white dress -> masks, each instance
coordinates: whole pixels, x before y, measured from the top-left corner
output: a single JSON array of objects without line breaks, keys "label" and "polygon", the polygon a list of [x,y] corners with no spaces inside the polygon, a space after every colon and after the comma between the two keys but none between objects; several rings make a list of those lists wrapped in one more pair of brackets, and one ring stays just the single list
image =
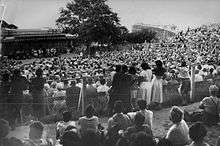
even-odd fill
[{"label": "white dress", "polygon": [[152,70],[148,69],[149,70],[143,70],[140,74],[140,76],[144,77],[145,81],[140,84],[141,96],[143,100],[146,100],[147,104],[150,104],[151,96],[151,91],[152,85],[151,81],[152,77]]}]

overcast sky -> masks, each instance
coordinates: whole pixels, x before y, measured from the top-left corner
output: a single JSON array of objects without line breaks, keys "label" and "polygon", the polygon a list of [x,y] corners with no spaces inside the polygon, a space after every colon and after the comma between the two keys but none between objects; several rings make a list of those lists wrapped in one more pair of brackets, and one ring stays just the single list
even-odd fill
[{"label": "overcast sky", "polygon": [[[121,20],[121,24],[124,25],[130,29],[133,24],[138,23],[143,23],[156,25],[161,24],[159,25],[175,24],[180,28],[196,26],[208,23],[220,23],[220,0],[109,0],[109,4],[113,11],[117,12]],[[35,28],[50,27],[54,27],[56,18],[58,18],[58,14],[60,7],[64,7],[68,0],[0,0],[7,5],[6,10],[5,16],[5,20],[16,25],[20,28]]]}]

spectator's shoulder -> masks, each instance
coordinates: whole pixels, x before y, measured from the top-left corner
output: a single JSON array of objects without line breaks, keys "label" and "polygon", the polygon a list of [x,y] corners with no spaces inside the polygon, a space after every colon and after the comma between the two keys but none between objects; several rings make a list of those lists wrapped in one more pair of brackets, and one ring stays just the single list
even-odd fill
[{"label": "spectator's shoulder", "polygon": [[203,98],[204,99],[200,102],[206,102],[211,100],[211,97],[207,97]]}]

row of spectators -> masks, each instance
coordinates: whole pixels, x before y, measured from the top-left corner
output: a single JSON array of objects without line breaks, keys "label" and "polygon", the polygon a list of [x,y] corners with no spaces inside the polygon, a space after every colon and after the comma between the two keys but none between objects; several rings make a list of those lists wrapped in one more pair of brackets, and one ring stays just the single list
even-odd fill
[{"label": "row of spectators", "polygon": [[[193,146],[209,146],[209,144],[204,141],[207,133],[206,127],[200,122],[195,123],[189,128],[187,124],[184,119],[184,113],[179,107],[175,106],[171,108],[169,116],[172,124],[164,138],[159,138],[155,137],[152,131],[152,119],[153,115],[152,111],[146,109],[146,101],[142,100],[138,100],[139,111],[133,113],[123,114],[123,103],[120,101],[116,101],[114,105],[114,115],[108,119],[108,125],[106,129],[102,126],[99,119],[95,114],[95,110],[93,106],[89,105],[86,109],[85,116],[79,118],[78,122],[72,121],[72,116],[70,112],[65,111],[63,114],[63,121],[58,122],[56,128],[56,140],[46,138],[43,136],[44,130],[44,126],[41,122],[37,121],[31,123],[30,127],[29,138],[19,140],[15,138],[6,138],[10,128],[8,122],[2,119],[0,121],[0,126],[1,130],[0,141],[1,146],[19,146],[17,145],[26,146],[51,146],[54,144],[64,146],[129,146],[182,146],[186,145]],[[215,146],[219,146],[220,139],[218,139]]]}]

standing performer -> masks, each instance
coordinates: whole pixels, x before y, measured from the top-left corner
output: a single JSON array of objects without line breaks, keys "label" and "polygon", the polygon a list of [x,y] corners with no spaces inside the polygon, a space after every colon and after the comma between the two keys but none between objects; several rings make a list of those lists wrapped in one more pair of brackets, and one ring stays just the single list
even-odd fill
[{"label": "standing performer", "polygon": [[8,115],[8,120],[13,130],[14,130],[16,125],[15,126],[16,120],[16,119],[21,120],[21,116],[20,114],[22,106],[23,100],[23,91],[27,89],[29,83],[28,82],[26,78],[22,76],[20,71],[19,69],[15,69],[11,80],[10,93],[10,95],[8,99],[8,113],[10,113],[10,115]]},{"label": "standing performer", "polygon": [[45,116],[45,108],[46,110],[45,102],[46,104],[45,99],[45,93],[43,89],[44,89],[45,79],[43,77],[43,70],[39,68],[39,69],[36,70],[36,77],[31,79],[30,92],[33,98],[33,109],[34,117],[38,120],[39,120]]},{"label": "standing performer", "polygon": [[[132,110],[131,101],[131,94],[130,90],[133,84],[134,84],[134,80],[131,75],[128,74],[128,67],[126,65],[122,65],[121,72],[122,73],[115,74],[114,79],[113,77],[112,89],[113,89],[110,95],[110,104],[114,104],[115,101],[120,100],[124,103],[124,112],[126,113]],[[112,111],[110,111],[110,114],[112,114]]]},{"label": "standing performer", "polygon": [[181,81],[180,82],[180,94],[182,97],[182,104],[185,105],[188,103],[189,99],[190,89],[190,84],[191,86],[190,82],[189,69],[188,71],[187,65],[185,61],[183,61],[180,68],[179,69],[179,77]]},{"label": "standing performer", "polygon": [[71,111],[71,113],[73,113],[74,117],[77,113],[77,106],[79,101],[77,100],[79,100],[80,92],[81,88],[76,86],[76,81],[71,81],[71,86],[66,89],[66,104],[69,111]]},{"label": "standing performer", "polygon": [[164,67],[163,69],[163,65],[162,61],[158,60],[154,63],[156,63],[156,67],[157,68],[153,69],[154,78],[152,82],[153,82],[152,89],[152,102],[156,104],[158,109],[162,108],[161,107],[161,103],[163,102],[163,88],[162,81],[166,71]]},{"label": "standing performer", "polygon": [[151,90],[152,86],[151,82],[152,78],[152,71],[148,64],[146,63],[142,63],[141,66],[142,70],[143,69],[140,74],[140,76],[142,76],[144,80],[142,81],[144,82],[141,82],[140,86],[142,93],[141,91],[142,95],[142,99],[145,100],[146,100],[147,104],[150,104],[151,96]]}]

